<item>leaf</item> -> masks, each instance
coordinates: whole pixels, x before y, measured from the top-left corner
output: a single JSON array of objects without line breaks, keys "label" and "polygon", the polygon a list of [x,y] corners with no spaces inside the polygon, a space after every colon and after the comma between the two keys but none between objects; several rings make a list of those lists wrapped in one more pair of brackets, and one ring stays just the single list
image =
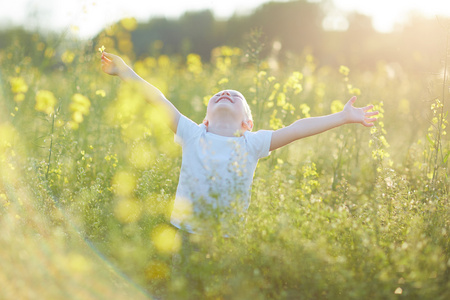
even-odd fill
[{"label": "leaf", "polygon": [[432,146],[433,148],[435,144],[435,143],[431,138],[429,134],[426,135],[427,139]]},{"label": "leaf", "polygon": [[444,163],[447,163],[447,161],[450,155],[450,150],[448,151],[447,152],[443,160]]}]

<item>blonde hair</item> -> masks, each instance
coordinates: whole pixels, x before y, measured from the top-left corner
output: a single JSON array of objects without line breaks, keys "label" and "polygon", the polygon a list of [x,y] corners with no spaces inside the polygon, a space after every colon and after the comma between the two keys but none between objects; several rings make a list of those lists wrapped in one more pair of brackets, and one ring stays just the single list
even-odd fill
[{"label": "blonde hair", "polygon": [[241,94],[243,98],[244,101],[243,102],[245,113],[247,117],[247,119],[253,121],[252,113],[249,105],[247,101],[243,95]]}]

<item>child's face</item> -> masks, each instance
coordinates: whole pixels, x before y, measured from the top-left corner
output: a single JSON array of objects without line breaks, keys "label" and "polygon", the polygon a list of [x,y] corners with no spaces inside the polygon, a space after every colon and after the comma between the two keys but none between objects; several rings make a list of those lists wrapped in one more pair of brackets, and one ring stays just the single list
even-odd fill
[{"label": "child's face", "polygon": [[245,112],[244,103],[245,99],[243,95],[239,92],[234,90],[224,90],[211,97],[208,104],[207,111],[206,120],[211,121],[216,114],[220,114],[225,113],[229,116],[230,121],[246,122],[248,119]]}]

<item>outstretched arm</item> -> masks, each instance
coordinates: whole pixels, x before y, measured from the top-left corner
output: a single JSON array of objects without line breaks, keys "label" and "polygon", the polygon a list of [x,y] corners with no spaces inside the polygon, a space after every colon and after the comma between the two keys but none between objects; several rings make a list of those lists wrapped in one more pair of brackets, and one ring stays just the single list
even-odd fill
[{"label": "outstretched arm", "polygon": [[367,127],[371,127],[376,118],[370,118],[370,117],[378,114],[378,111],[368,112],[374,107],[371,105],[360,108],[353,107],[353,103],[357,100],[354,95],[346,104],[341,112],[319,117],[312,117],[298,120],[288,126],[275,131],[273,133],[270,147],[270,151],[280,148],[296,140],[317,134],[342,125],[352,123],[360,123]]},{"label": "outstretched arm", "polygon": [[130,68],[119,56],[105,52],[103,52],[101,57],[102,61],[102,70],[109,75],[118,76],[125,82],[135,82],[142,88],[147,98],[147,101],[162,106],[168,113],[169,118],[168,123],[171,130],[176,133],[178,122],[181,114],[178,110],[163,94],[160,90],[143,79]]}]

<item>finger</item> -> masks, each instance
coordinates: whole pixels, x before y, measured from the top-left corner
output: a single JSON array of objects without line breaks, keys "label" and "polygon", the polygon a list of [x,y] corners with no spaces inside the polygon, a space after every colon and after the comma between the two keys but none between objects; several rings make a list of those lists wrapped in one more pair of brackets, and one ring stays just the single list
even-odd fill
[{"label": "finger", "polygon": [[365,107],[363,107],[363,110],[366,111],[373,109],[374,106],[373,105],[369,105]]},{"label": "finger", "polygon": [[102,61],[101,66],[102,69],[105,69],[110,68],[110,64]]},{"label": "finger", "polygon": [[363,121],[362,124],[366,127],[370,127],[374,126],[374,123],[369,123],[365,121]]},{"label": "finger", "polygon": [[103,56],[111,60],[112,60],[113,56],[113,55],[105,51],[102,52],[102,56]]},{"label": "finger", "polygon": [[365,122],[373,122],[377,121],[377,118],[368,118],[370,119],[365,119]]},{"label": "finger", "polygon": [[347,102],[350,103],[352,106],[354,104],[357,98],[358,97],[354,96]]},{"label": "finger", "polygon": [[377,115],[380,113],[378,111],[375,111],[371,112],[367,112],[366,111],[365,116],[372,116]]}]

